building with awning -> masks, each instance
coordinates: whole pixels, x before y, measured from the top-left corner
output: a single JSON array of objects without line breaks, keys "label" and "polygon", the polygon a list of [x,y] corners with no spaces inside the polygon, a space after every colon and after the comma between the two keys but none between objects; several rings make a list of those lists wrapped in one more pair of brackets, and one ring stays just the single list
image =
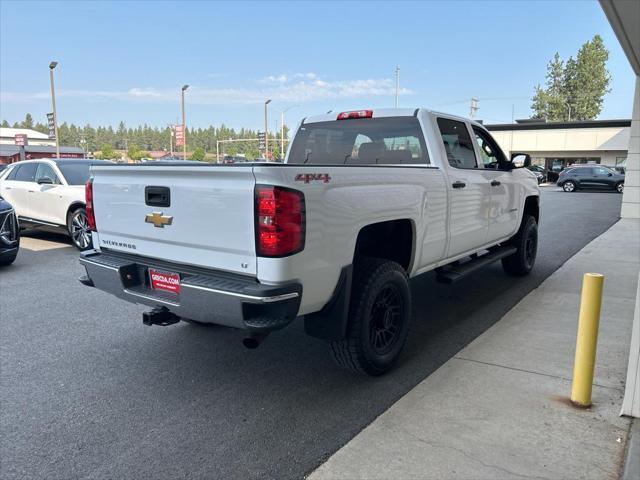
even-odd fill
[{"label": "building with awning", "polygon": [[[23,147],[14,145],[4,144],[0,144],[0,164],[7,164],[16,162],[21,160],[21,148],[24,149],[24,160],[43,158],[56,158],[56,146],[27,145]],[[67,158],[84,158],[85,154],[82,148],[74,147],[60,146],[60,156]]]},{"label": "building with awning", "polygon": [[514,152],[530,154],[533,164],[542,166],[552,172],[558,173],[568,165],[588,163],[593,163],[622,168],[626,167],[631,125],[631,119],[609,120],[595,120],[564,122],[547,122],[543,120],[528,120],[518,120],[512,124],[503,124],[485,125],[508,156]]}]

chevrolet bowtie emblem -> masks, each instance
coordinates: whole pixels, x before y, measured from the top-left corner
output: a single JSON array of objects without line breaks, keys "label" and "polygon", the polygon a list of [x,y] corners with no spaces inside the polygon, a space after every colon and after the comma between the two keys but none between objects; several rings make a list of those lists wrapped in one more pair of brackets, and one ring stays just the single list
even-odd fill
[{"label": "chevrolet bowtie emblem", "polygon": [[162,212],[152,212],[152,213],[145,215],[145,223],[152,223],[155,227],[160,228],[164,228],[165,225],[171,225],[173,220],[173,216],[163,216]]}]

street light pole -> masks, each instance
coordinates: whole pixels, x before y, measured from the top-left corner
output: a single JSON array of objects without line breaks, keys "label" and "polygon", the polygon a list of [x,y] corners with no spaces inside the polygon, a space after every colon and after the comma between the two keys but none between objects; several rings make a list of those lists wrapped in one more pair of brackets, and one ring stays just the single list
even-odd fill
[{"label": "street light pole", "polygon": [[54,127],[56,147],[56,158],[60,158],[59,137],[58,131],[57,116],[55,96],[54,79],[54,70],[58,63],[54,61],[52,61],[49,66],[50,70],[50,82],[52,103],[53,113]]},{"label": "street light pole", "polygon": [[268,105],[271,101],[271,99],[269,99],[265,101],[264,106],[264,116],[265,138],[265,157],[269,162],[269,154],[268,133]]},{"label": "street light pole", "polygon": [[182,113],[183,147],[183,160],[186,160],[186,130],[185,107],[185,92],[189,87],[189,85],[184,85],[181,90],[181,105]]}]

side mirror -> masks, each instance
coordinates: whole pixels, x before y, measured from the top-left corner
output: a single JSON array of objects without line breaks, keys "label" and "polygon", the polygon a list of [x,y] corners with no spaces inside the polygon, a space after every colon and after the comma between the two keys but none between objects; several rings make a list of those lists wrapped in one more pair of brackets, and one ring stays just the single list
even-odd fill
[{"label": "side mirror", "polygon": [[52,184],[54,183],[52,179],[48,177],[41,177],[37,179],[37,183],[41,185],[44,184]]},{"label": "side mirror", "polygon": [[513,168],[522,168],[527,167],[531,165],[531,159],[530,155],[522,153],[514,153],[511,157],[511,161]]},{"label": "side mirror", "polygon": [[608,178],[609,177],[613,176],[613,173],[609,172],[608,174]]}]

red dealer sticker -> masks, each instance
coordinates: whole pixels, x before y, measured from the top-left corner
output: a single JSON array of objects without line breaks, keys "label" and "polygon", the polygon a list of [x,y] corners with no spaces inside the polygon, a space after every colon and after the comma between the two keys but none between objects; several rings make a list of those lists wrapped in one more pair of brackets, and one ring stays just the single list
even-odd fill
[{"label": "red dealer sticker", "polygon": [[166,291],[177,294],[180,294],[180,277],[178,273],[163,272],[149,268],[149,274],[152,288],[154,289]]}]

